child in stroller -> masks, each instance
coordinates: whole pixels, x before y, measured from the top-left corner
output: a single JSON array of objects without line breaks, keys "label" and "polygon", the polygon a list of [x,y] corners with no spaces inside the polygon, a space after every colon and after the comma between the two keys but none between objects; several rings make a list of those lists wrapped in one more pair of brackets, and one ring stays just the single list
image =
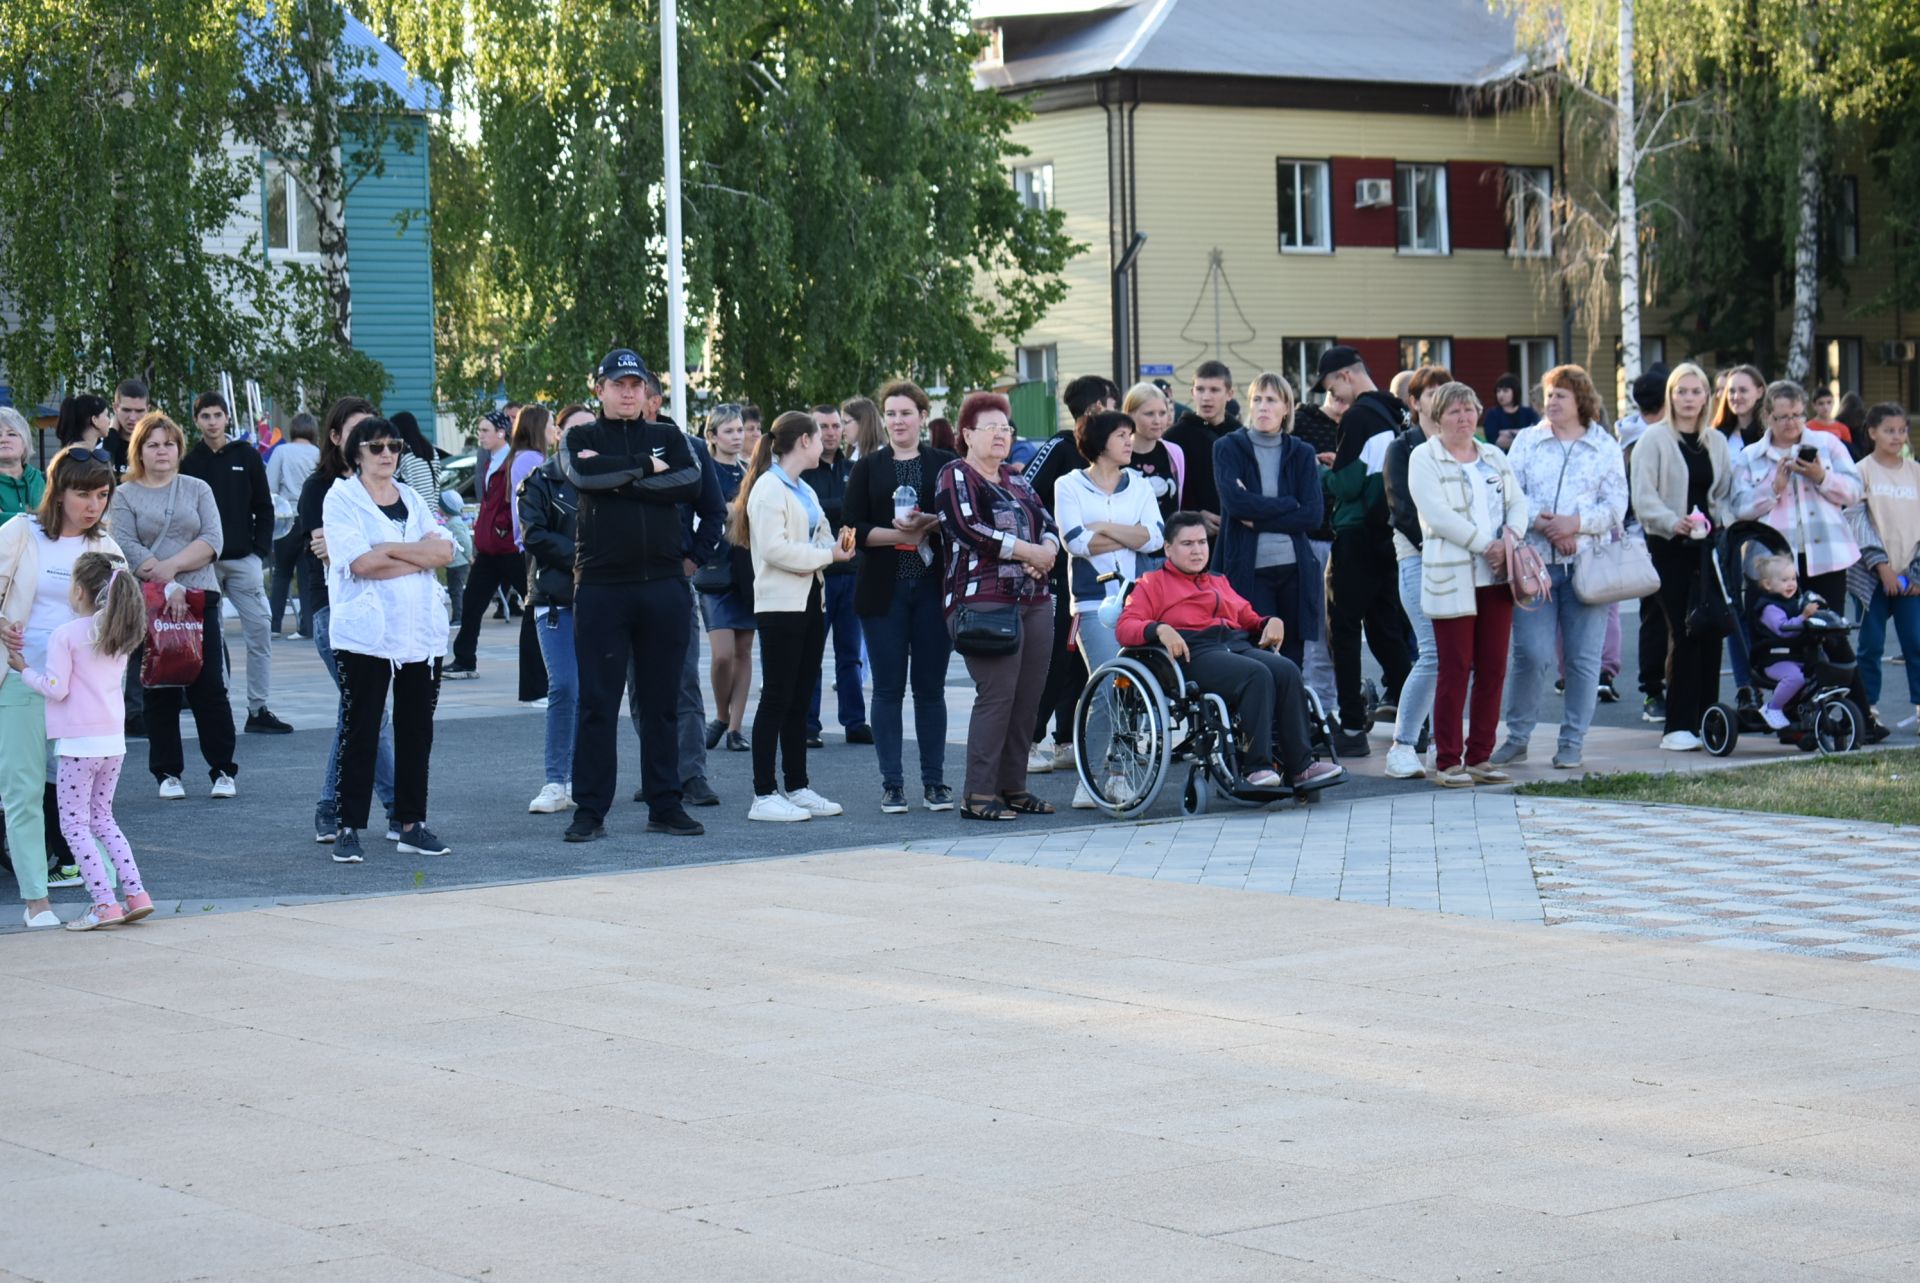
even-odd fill
[{"label": "child in stroller", "polygon": [[1778,732],[1793,724],[1787,711],[1813,678],[1808,667],[1818,654],[1835,670],[1853,671],[1854,657],[1844,638],[1845,623],[1816,592],[1800,593],[1795,562],[1791,556],[1771,555],[1760,558],[1752,568],[1759,591],[1753,594],[1747,622],[1754,672],[1773,684],[1772,693],[1759,712],[1767,727]]}]

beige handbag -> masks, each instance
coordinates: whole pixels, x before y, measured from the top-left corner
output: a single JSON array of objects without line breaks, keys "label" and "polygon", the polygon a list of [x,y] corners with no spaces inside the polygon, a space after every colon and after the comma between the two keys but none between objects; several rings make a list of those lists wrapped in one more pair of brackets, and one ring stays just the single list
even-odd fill
[{"label": "beige handbag", "polygon": [[1605,605],[1630,599],[1638,600],[1658,591],[1660,580],[1643,540],[1626,534],[1617,526],[1610,535],[1581,551],[1573,562],[1570,577],[1575,596],[1586,605]]}]

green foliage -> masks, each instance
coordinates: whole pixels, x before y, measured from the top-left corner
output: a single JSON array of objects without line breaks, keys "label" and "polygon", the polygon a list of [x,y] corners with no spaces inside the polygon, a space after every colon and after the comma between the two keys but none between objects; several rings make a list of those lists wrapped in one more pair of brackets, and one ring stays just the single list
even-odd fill
[{"label": "green foliage", "polygon": [[[1005,172],[1017,104],[972,89],[966,8],[949,0],[693,0],[682,6],[681,55],[685,227],[693,351],[710,330],[711,384],[772,407],[846,395],[900,372],[964,386],[1005,368],[999,351],[1065,293],[1058,272],[1073,252],[1058,215],[1022,209]],[[586,6],[464,0],[385,0],[397,45],[468,107],[477,126],[471,143],[441,152],[466,170],[436,201],[445,242],[435,249],[442,297],[442,394],[463,397],[503,376],[516,395],[574,396],[606,347],[627,342],[664,367],[666,348],[657,9],[647,0]],[[481,272],[486,282],[450,282],[448,271]]]}]

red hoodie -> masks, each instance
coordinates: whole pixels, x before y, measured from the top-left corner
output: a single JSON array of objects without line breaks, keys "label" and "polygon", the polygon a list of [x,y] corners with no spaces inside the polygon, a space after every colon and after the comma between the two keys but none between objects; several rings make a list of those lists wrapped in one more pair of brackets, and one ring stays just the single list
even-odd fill
[{"label": "red hoodie", "polygon": [[1225,577],[1205,572],[1190,576],[1167,566],[1142,576],[1134,585],[1115,632],[1121,645],[1138,646],[1152,641],[1155,627],[1163,623],[1184,634],[1198,633],[1215,627],[1256,632],[1264,628],[1266,619],[1232,588]]}]

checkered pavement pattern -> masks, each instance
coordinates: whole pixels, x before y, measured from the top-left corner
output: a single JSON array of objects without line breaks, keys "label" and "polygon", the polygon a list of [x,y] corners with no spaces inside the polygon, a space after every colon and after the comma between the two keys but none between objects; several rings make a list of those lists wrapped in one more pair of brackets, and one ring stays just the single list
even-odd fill
[{"label": "checkered pavement pattern", "polygon": [[1636,934],[1742,950],[1801,953],[1920,970],[1920,831],[1878,824],[1781,815],[1521,797],[1515,800],[1517,817],[1530,851],[1549,924],[1568,929]]}]

